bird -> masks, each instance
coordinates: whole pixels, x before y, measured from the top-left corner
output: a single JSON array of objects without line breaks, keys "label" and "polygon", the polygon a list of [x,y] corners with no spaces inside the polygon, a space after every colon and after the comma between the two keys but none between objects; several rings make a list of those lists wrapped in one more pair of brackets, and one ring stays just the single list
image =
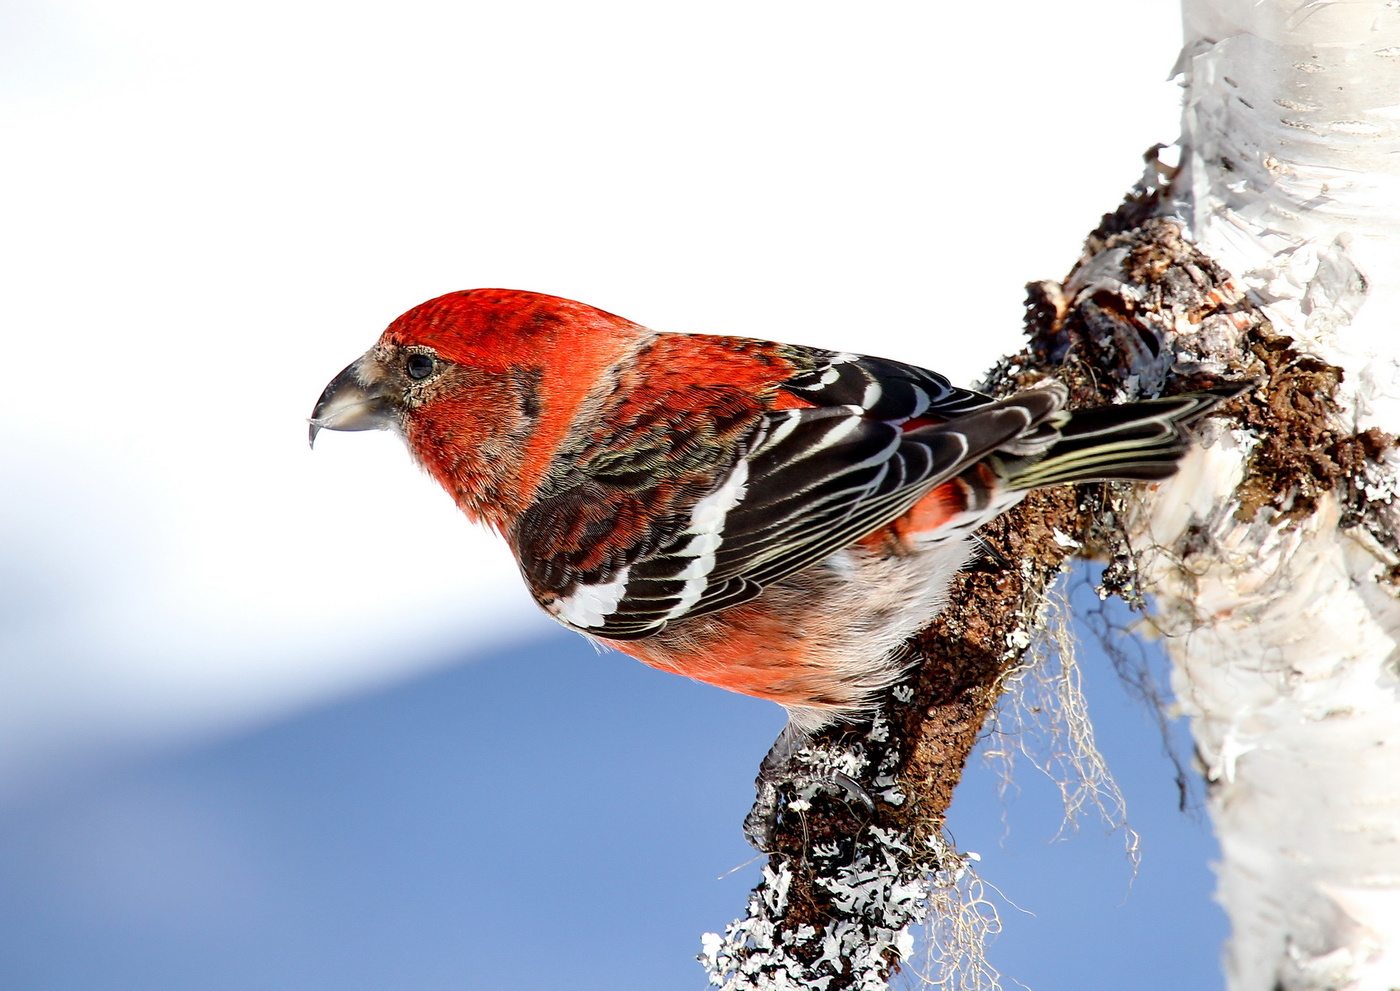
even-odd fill
[{"label": "bird", "polygon": [[1001,399],[956,386],[937,372],[886,358],[743,337],[655,331],[587,304],[536,292],[488,288],[451,292],[412,308],[390,324],[372,348],[330,380],[313,409],[308,433],[386,429],[401,435],[416,462],[449,493],[467,517],[502,534],[535,601],[561,624],[652,666],[784,706],[789,722],[759,772],[759,800],[744,829],[755,846],[768,842],[778,781],[794,775],[794,755],[814,732],[858,718],[908,673],[904,641],[946,607],[950,583],[976,554],[975,531],[1038,488],[1088,481],[1156,481],[1169,477],[1192,442],[1192,425],[1240,389],[1233,386],[1137,402],[1068,410],[1068,388],[1050,377]]}]

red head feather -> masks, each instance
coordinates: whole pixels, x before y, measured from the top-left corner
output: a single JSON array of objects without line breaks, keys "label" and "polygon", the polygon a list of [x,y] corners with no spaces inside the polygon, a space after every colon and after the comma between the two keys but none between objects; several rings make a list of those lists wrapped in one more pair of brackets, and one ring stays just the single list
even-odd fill
[{"label": "red head feather", "polygon": [[429,346],[446,360],[486,371],[502,371],[523,366],[570,370],[570,375],[590,378],[632,350],[638,340],[650,334],[645,328],[597,308],[568,299],[527,291],[485,288],[448,293],[414,307],[390,324],[381,339],[388,344]]},{"label": "red head feather", "polygon": [[446,294],[417,306],[394,321],[381,337],[381,345],[431,347],[439,358],[458,367],[457,385],[413,411],[404,426],[409,445],[425,467],[454,495],[465,510],[501,528],[528,503],[579,413],[608,394],[615,384],[612,372],[654,334],[644,327],[588,305],[563,298],[518,290],[478,289]]}]

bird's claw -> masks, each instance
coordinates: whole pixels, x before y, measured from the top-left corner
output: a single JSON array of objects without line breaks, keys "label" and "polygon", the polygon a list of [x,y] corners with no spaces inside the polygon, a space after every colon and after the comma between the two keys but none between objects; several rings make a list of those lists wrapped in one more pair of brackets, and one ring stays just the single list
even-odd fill
[{"label": "bird's claw", "polygon": [[781,797],[779,789],[773,785],[766,786],[760,779],[755,802],[743,821],[743,832],[748,843],[761,853],[770,852],[774,841]]},{"label": "bird's claw", "polygon": [[845,773],[837,771],[832,773],[828,782],[838,787],[844,794],[848,802],[862,805],[869,811],[874,811],[875,805],[874,800],[867,790],[854,779]]},{"label": "bird's claw", "polygon": [[[744,834],[749,843],[761,852],[772,852],[779,819],[785,810],[805,811],[807,800],[821,793],[838,795],[873,812],[875,806],[873,798],[850,774],[830,766],[826,761],[814,760],[812,752],[803,749],[807,741],[784,730],[763,762],[756,780],[756,799],[743,824]],[[796,797],[788,802],[785,793],[793,793]]]}]

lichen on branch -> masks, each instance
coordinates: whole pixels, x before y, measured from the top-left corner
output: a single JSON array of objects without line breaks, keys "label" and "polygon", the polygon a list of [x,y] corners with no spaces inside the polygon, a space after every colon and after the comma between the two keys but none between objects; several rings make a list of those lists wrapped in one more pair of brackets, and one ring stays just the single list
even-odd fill
[{"label": "lichen on branch", "polygon": [[[748,916],[705,942],[712,984],[729,990],[801,988],[823,991],[883,989],[910,949],[908,927],[925,917],[936,885],[967,874],[969,867],[945,842],[944,817],[966,762],[1006,682],[1039,632],[1047,591],[1077,555],[1114,559],[1119,589],[1133,595],[1132,560],[1121,525],[1127,486],[1093,485],[1033,492],[1019,506],[980,530],[983,557],[954,580],[947,608],[906,645],[918,673],[890,692],[873,722],[829,730],[813,746],[813,759],[834,763],[857,779],[876,800],[873,812],[834,794],[790,795],[762,881],[750,899]],[[1221,270],[1186,241],[1177,222],[1157,216],[1162,187],[1145,184],[1088,239],[1084,255],[1064,283],[1037,282],[1029,287],[1025,349],[999,362],[981,386],[993,394],[1007,394],[1052,374],[1071,387],[1071,405],[1092,405],[1182,392],[1246,378],[1267,379],[1271,389],[1292,388],[1301,371],[1295,361],[1287,378],[1239,342],[1268,339],[1267,321]],[[1241,409],[1254,398],[1232,400],[1223,413],[1238,429],[1254,429],[1257,419]]]}]

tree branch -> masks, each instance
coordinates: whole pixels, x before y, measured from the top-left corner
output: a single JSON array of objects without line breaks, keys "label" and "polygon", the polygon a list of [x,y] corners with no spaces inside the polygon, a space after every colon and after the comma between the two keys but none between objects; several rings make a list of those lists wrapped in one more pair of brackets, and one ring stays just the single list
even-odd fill
[{"label": "tree branch", "polygon": [[1150,594],[1173,661],[1176,699],[1190,714],[1223,852],[1221,898],[1235,929],[1226,968],[1233,991],[1400,988],[1400,452],[1393,437],[1400,429],[1400,124],[1395,66],[1400,62],[1400,9],[1385,0],[1186,0],[1186,107],[1180,172],[1150,161],[1145,183],[1087,239],[1084,255],[1064,282],[1031,285],[1025,350],[999,363],[984,386],[1002,393],[1049,373],[1066,381],[1081,404],[1137,399],[1246,377],[1260,384],[1213,417],[1176,477],[1151,489],[1098,486],[1036,495],[983,534],[996,561],[958,578],[943,616],[908,645],[920,665],[917,681],[892,695],[875,724],[828,736],[816,758],[858,774],[878,800],[870,817],[829,796],[791,795],[775,852],[745,919],[706,943],[712,982],[730,989],[884,988],[932,891],[964,867],[941,839],[943,817],[967,756],[1001,687],[1035,634],[1045,593],[1072,551],[1109,559],[1103,585],[1139,605]]},{"label": "tree branch", "polygon": [[[943,822],[953,791],[1004,682],[1041,630],[1046,592],[1075,553],[1113,554],[1126,561],[1126,538],[1117,522],[1123,512],[1124,487],[1096,486],[1035,492],[1011,512],[982,529],[987,561],[957,576],[945,611],[907,646],[919,671],[912,683],[895,689],[872,724],[826,733],[815,757],[859,778],[877,800],[874,814],[829,795],[792,795],[763,881],[751,899],[749,916],[730,927],[725,938],[708,937],[705,958],[713,983],[730,990],[809,988],[823,990],[882,988],[909,944],[906,929],[924,913],[932,887],[965,868],[943,840]],[[1157,187],[1141,189],[1089,239],[1084,255],[1064,284],[1041,283],[1029,286],[1026,350],[1001,362],[982,385],[991,393],[1008,394],[1052,373],[1071,386],[1074,405],[1094,405],[1215,385],[1236,367],[1173,369],[1159,319],[1259,323],[1262,319],[1214,267],[1181,238],[1178,225],[1151,217],[1160,202]],[[1155,363],[1156,375],[1143,375],[1144,355]]]}]

